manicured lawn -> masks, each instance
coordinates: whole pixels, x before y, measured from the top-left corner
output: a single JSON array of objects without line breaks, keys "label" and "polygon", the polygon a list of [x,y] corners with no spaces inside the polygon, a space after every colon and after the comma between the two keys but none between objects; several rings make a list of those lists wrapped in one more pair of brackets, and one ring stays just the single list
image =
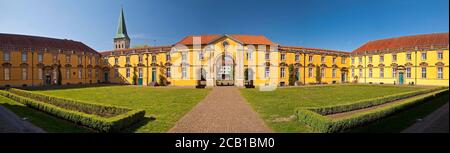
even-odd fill
[{"label": "manicured lawn", "polygon": [[2,106],[10,110],[16,114],[20,117],[24,117],[28,118],[28,121],[41,128],[45,131],[51,133],[58,133],[73,132],[80,133],[95,132],[95,131],[82,127],[78,126],[67,121],[63,120],[57,118],[42,112],[35,110],[24,105],[13,101],[9,99],[2,96],[0,96],[0,106]]},{"label": "manicured lawn", "polygon": [[175,123],[179,119],[190,110],[207,95],[210,89],[173,88],[156,88],[132,86],[109,86],[107,87],[94,87],[90,88],[68,89],[47,90],[41,91],[33,91],[37,92],[60,97],[67,98],[95,103],[100,103],[138,109],[144,109],[146,112],[146,120],[124,132],[167,132]]},{"label": "manicured lawn", "polygon": [[345,132],[354,133],[370,133],[368,132],[375,133],[399,133],[413,124],[416,123],[417,119],[421,119],[425,117],[431,113],[445,104],[449,102],[449,92],[447,91],[446,93],[436,98],[430,100],[425,103],[415,106],[411,108],[395,114],[386,118],[372,123],[368,125],[350,130]]},{"label": "manicured lawn", "polygon": [[279,88],[274,91],[261,92],[257,89],[240,89],[241,93],[272,129],[278,132],[310,132],[310,128],[307,126],[295,120],[292,115],[294,114],[294,109],[300,107],[315,107],[342,104],[353,103],[359,100],[384,96],[403,92],[414,91],[423,87],[406,87],[390,86],[368,85],[336,85],[334,86],[317,86],[288,88]]}]

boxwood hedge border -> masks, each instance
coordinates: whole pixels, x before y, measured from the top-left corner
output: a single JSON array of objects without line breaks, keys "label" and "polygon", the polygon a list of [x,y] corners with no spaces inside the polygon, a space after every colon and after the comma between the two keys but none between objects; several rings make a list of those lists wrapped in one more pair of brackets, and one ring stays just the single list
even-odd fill
[{"label": "boxwood hedge border", "polygon": [[[348,107],[340,106],[336,106],[339,107],[334,109],[330,107],[325,109],[311,108],[297,108],[295,112],[298,120],[312,127],[314,132],[328,133],[339,132],[358,126],[363,125],[378,119],[385,117],[394,113],[398,111],[406,109],[412,106],[428,100],[435,97],[443,94],[450,89],[441,87],[440,88],[436,88],[425,90],[416,91],[416,94],[411,93],[391,95],[394,97],[389,96],[378,98],[371,101],[363,101],[367,104],[352,105]],[[349,116],[336,119],[332,119],[324,115],[335,114],[329,112],[343,112],[355,110],[369,107],[378,105],[392,101],[393,100],[398,100],[403,98],[393,98],[398,96],[406,98],[410,98],[403,101],[386,106],[363,112],[356,113]],[[390,101],[384,101],[389,99]],[[360,105],[360,108],[356,107]],[[417,97],[412,97],[415,95]],[[347,110],[344,108],[348,108]]]},{"label": "boxwood hedge border", "polygon": [[[110,117],[103,117],[93,114],[89,114],[78,111],[66,109],[57,105],[54,105],[54,103],[48,103],[40,101],[30,98],[18,95],[17,94],[2,90],[0,90],[0,95],[8,98],[32,108],[39,110],[52,115],[75,123],[81,125],[94,129],[100,132],[118,132],[143,119],[145,114],[144,110],[138,110],[126,109],[129,111]],[[95,107],[96,104],[91,104],[87,107]]]}]

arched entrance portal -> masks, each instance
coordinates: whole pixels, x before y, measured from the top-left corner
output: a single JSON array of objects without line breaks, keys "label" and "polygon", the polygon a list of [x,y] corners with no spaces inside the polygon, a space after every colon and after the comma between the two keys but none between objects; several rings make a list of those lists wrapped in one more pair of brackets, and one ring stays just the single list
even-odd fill
[{"label": "arched entrance portal", "polygon": [[233,86],[234,84],[234,67],[235,65],[234,60],[231,56],[227,55],[222,55],[217,59],[215,63],[216,67],[216,85],[219,86]]}]

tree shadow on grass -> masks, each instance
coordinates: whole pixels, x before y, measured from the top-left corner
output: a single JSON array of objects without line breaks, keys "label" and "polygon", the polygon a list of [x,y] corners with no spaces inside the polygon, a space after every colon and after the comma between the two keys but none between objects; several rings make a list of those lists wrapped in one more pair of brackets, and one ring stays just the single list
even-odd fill
[{"label": "tree shadow on grass", "polygon": [[147,116],[145,117],[140,121],[121,131],[121,133],[134,133],[141,127],[148,124],[150,122],[155,120],[157,119],[153,116]]}]

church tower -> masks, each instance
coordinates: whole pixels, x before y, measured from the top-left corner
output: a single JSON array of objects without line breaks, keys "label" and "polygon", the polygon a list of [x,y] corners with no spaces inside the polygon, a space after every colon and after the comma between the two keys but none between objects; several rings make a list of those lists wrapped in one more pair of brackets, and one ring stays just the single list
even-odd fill
[{"label": "church tower", "polygon": [[114,50],[121,49],[126,49],[130,48],[130,39],[127,33],[126,25],[125,23],[125,19],[123,9],[122,7],[120,14],[118,23],[118,27],[117,32],[113,40],[114,40]]}]

